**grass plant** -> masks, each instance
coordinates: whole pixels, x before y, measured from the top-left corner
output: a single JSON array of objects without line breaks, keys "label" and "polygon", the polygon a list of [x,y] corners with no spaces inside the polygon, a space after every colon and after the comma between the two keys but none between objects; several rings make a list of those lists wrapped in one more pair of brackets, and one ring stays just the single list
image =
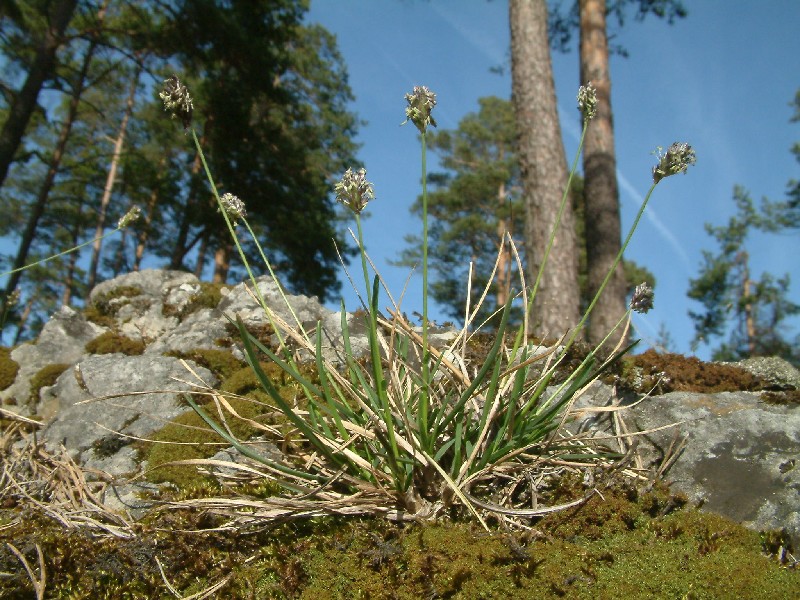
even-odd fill
[{"label": "grass plant", "polygon": [[[215,399],[214,410],[206,410],[187,395],[186,400],[210,428],[260,466],[262,476],[274,480],[286,490],[285,496],[249,503],[246,510],[260,512],[265,518],[334,513],[380,512],[401,519],[434,518],[460,504],[484,525],[487,512],[510,518],[531,518],[586,502],[597,490],[589,488],[581,499],[558,506],[520,508],[523,499],[536,499],[531,473],[543,477],[563,470],[597,466],[610,468],[626,454],[594,448],[561,428],[569,407],[587,386],[631,347],[616,350],[608,361],[598,362],[595,349],[553,390],[549,386],[558,366],[579,335],[607,281],[601,287],[582,319],[557,348],[536,354],[528,345],[528,316],[568,197],[565,190],[540,272],[529,292],[521,274],[520,292],[499,309],[492,341],[481,365],[464,361],[466,344],[487,326],[471,322],[486,295],[485,291],[476,306],[467,306],[465,323],[449,346],[437,348],[431,342],[428,315],[426,132],[434,121],[435,94],[423,86],[406,95],[406,122],[414,123],[420,135],[422,151],[422,331],[403,318],[400,303],[396,302],[365,250],[361,212],[376,197],[364,169],[348,169],[335,188],[336,199],[353,212],[362,273],[361,308],[370,352],[363,360],[353,354],[348,316],[342,303],[342,368],[323,357],[321,322],[310,335],[283,298],[295,322],[286,322],[265,304],[252,268],[241,246],[236,224],[241,221],[258,248],[264,265],[277,285],[282,288],[247,221],[245,204],[230,192],[220,196],[191,122],[194,105],[188,90],[175,75],[166,81],[161,94],[165,107],[191,135],[221,213],[248,274],[253,292],[279,338],[276,348],[259,341],[236,315],[229,316],[239,331],[247,361],[271,402],[284,416],[300,443],[280,460],[260,455],[232,433],[224,396],[208,389]],[[612,269],[616,267],[657,183],[666,176],[687,170],[695,155],[687,144],[672,144],[653,171],[653,185]],[[302,389],[302,407],[285,399],[259,362],[265,355]],[[583,135],[596,107],[594,90],[589,84],[579,90],[578,105],[583,114]],[[629,320],[631,310],[648,310],[652,305],[652,290],[642,285],[617,327]],[[514,301],[526,306],[526,318],[516,332],[510,332],[509,315]],[[302,371],[298,356],[310,357],[318,376],[314,382]],[[380,309],[384,293],[391,305],[386,315]],[[583,143],[583,136],[569,178],[574,174]]]}]

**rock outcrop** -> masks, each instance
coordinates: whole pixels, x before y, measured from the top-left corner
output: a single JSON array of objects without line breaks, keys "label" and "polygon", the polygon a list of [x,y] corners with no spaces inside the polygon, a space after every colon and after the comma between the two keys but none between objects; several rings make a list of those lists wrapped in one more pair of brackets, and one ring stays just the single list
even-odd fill
[{"label": "rock outcrop", "polygon": [[[630,405],[619,413],[631,431],[649,432],[639,437],[639,452],[646,466],[658,469],[668,458],[670,466],[662,476],[674,489],[684,492],[692,503],[758,530],[786,529],[796,548],[800,548],[800,409],[797,404],[773,404],[763,401],[756,392],[727,392],[708,394],[688,392],[671,392],[666,394],[648,397],[635,406],[629,406],[639,397],[623,399],[619,406]],[[611,433],[610,413],[599,413],[600,417],[584,414],[571,426],[582,432],[588,430],[601,434]],[[601,383],[578,403],[576,408],[610,405],[611,389]]]},{"label": "rock outcrop", "polygon": [[[121,482],[118,494],[133,502],[134,490],[124,487],[125,476],[142,471],[141,459],[131,442],[148,437],[190,409],[182,399],[195,383],[215,387],[221,382],[213,371],[190,357],[192,352],[215,351],[243,358],[238,335],[227,317],[238,316],[250,328],[270,332],[266,315],[244,285],[216,288],[185,272],[150,270],[124,275],[98,285],[92,292],[88,309],[82,312],[64,307],[52,316],[35,342],[22,344],[9,354],[20,366],[14,383],[0,393],[4,409],[45,419],[40,437],[53,450],[63,445],[82,465],[104,471]],[[625,412],[625,419],[635,430],[655,430],[643,436],[640,446],[644,460],[656,468],[679,434],[687,443],[664,476],[696,502],[756,529],[786,528],[800,548],[800,411],[797,404],[769,404],[754,392],[704,393],[674,392],[648,398]],[[323,353],[330,361],[342,363],[342,314],[327,309],[314,298],[287,294],[290,312],[277,285],[268,278],[260,278],[259,290],[266,303],[283,319],[311,331],[321,324]],[[771,381],[772,390],[798,390],[800,375],[791,365],[772,358],[739,365]],[[575,408],[609,405],[614,390],[597,382]],[[359,316],[347,313],[354,355],[365,354],[368,347]],[[609,430],[608,412],[603,420],[584,414],[569,426],[600,432]],[[435,338],[444,343],[454,334],[445,332]],[[675,422],[676,428],[658,429]],[[623,399],[629,405],[639,397]]]}]

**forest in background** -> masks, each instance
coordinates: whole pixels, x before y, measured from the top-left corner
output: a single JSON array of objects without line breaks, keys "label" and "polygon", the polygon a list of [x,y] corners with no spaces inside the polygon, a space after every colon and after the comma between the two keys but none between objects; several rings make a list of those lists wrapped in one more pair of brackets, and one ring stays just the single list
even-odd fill
[{"label": "forest in background", "polygon": [[[0,202],[7,216],[0,224],[7,248],[0,267],[7,272],[82,243],[88,247],[7,278],[4,299],[17,290],[21,299],[7,314],[4,342],[13,343],[34,335],[48,316],[63,304],[80,304],[97,282],[146,265],[188,270],[219,283],[241,279],[242,272],[219,218],[199,160],[178,124],[167,121],[157,94],[163,80],[178,72],[195,98],[194,122],[221,192],[233,192],[246,200],[248,218],[283,282],[292,290],[331,300],[340,288],[337,247],[346,261],[352,253],[341,214],[332,199],[333,182],[356,162],[358,118],[349,108],[354,100],[335,38],[322,27],[302,22],[309,4],[302,0],[214,1],[10,0],[0,4],[0,93]],[[520,115],[507,100],[481,99],[480,111],[491,107],[499,118],[493,123],[479,112],[464,118],[465,131],[441,131],[431,138],[431,149],[442,154],[449,173],[432,173],[434,267],[433,296],[454,315],[462,303],[468,261],[476,261],[476,288],[489,283],[485,265],[496,257],[503,228],[519,233],[521,257],[537,244],[524,223],[553,200],[532,208],[536,181],[525,181],[520,170]],[[768,275],[758,282],[750,279],[745,242],[749,230],[797,229],[797,184],[790,181],[788,200],[755,208],[744,190],[737,190],[734,199],[741,212],[727,227],[708,225],[708,232],[720,245],[719,253],[708,252],[688,294],[705,309],[692,314],[699,344],[723,337],[715,356],[726,359],[756,354],[778,354],[797,362],[797,340],[781,331],[781,323],[800,308],[787,300],[788,278]],[[510,12],[512,29],[536,25],[539,34],[524,39],[543,56],[579,41],[583,79],[608,78],[608,52],[627,53],[606,40],[606,17],[622,25],[626,14],[640,20],[650,13],[669,22],[688,14],[677,0],[577,0],[547,14],[544,0],[534,1],[535,12]],[[609,106],[604,108],[609,128],[584,157],[584,171],[593,173],[594,181],[574,187],[575,241],[570,243],[577,272],[559,273],[568,288],[578,290],[582,310],[606,271],[600,256],[611,257],[619,246],[599,247],[620,236],[607,234],[611,222],[619,222],[614,165],[591,162],[613,145]],[[590,338],[605,335],[597,324],[617,317],[628,293],[640,279],[656,284],[646,268],[628,262],[625,285],[605,293],[616,304],[597,307],[589,328]],[[514,266],[505,247],[498,281],[489,298],[500,303],[509,292]],[[133,205],[143,208],[143,219],[101,243],[91,241],[112,229]],[[481,139],[500,143],[499,164],[490,156],[464,156]],[[528,138],[547,148],[542,131]],[[518,82],[539,84],[543,77],[516,78]],[[512,43],[511,55],[520,64],[522,51]],[[415,262],[413,239],[405,263]],[[255,246],[245,244],[245,250],[258,262]],[[480,168],[463,167],[477,157]],[[531,93],[543,98],[548,90],[534,89]]]},{"label": "forest in background", "polygon": [[[10,341],[31,335],[59,305],[80,303],[96,282],[139,268],[144,263],[209,275],[219,283],[242,275],[197,157],[178,124],[169,122],[158,94],[163,80],[176,72],[190,87],[195,103],[194,123],[221,192],[232,192],[245,200],[251,224],[287,288],[326,299],[339,288],[336,244],[345,257],[352,251],[330,192],[335,178],[355,163],[357,118],[347,107],[353,98],[334,37],[320,26],[302,24],[306,3],[293,0],[261,0],[233,4],[219,1],[35,0],[3,3],[0,18],[0,54],[3,62],[0,149],[0,202],[5,216],[0,231],[13,249],[2,257],[2,271],[15,269],[107,233],[134,204],[142,208],[144,217],[118,235],[12,276],[6,282],[6,295],[19,288],[20,300],[6,320],[15,332]],[[249,255],[257,257],[255,246],[244,244]]]}]

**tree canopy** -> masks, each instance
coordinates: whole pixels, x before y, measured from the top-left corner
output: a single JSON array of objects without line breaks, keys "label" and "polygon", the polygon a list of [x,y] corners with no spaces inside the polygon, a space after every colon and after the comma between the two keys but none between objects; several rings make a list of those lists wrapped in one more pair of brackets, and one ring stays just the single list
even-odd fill
[{"label": "tree canopy", "polygon": [[[256,0],[244,3],[215,0],[148,0],[141,2],[80,0],[57,50],[54,68],[47,76],[0,193],[0,205],[14,216],[2,232],[17,250],[2,258],[4,267],[27,263],[94,237],[95,230],[109,231],[134,203],[145,209],[145,215],[126,235],[104,245],[98,264],[99,280],[144,264],[194,270],[200,276],[212,266],[215,280],[222,282],[242,274],[197,158],[179,125],[167,119],[156,93],[164,79],[176,72],[189,85],[195,102],[194,119],[209,165],[221,192],[233,192],[247,203],[248,219],[277,272],[291,290],[327,298],[338,289],[336,244],[347,258],[352,250],[344,234],[344,223],[331,195],[332,183],[355,159],[358,118],[347,108],[353,98],[334,36],[321,27],[302,23],[307,4],[302,0]],[[31,65],[50,2],[9,3],[9,16],[0,20],[0,51],[9,68],[0,79],[0,121],[6,118]],[[21,280],[23,303],[31,299],[33,312],[51,310],[54,296],[78,301],[85,293],[87,251],[75,261],[65,259],[42,266],[58,293],[39,294],[41,284],[26,271]],[[18,234],[27,226],[34,234],[25,249]],[[245,244],[245,251],[259,262],[255,244]],[[128,90],[134,90],[131,108],[126,108]],[[104,190],[110,190],[107,207],[103,204]],[[48,171],[52,181],[44,186]]]}]

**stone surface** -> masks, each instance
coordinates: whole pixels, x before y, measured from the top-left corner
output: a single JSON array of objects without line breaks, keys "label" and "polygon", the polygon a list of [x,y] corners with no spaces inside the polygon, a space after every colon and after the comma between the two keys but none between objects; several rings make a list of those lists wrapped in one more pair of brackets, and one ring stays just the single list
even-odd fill
[{"label": "stone surface", "polygon": [[[664,477],[676,489],[684,492],[693,503],[702,503],[704,509],[721,514],[756,530],[786,528],[796,547],[800,547],[800,408],[796,405],[771,405],[760,400],[758,394],[750,392],[729,392],[710,394],[674,392],[647,398],[642,402],[619,413],[632,431],[646,431],[677,423],[675,427],[640,435],[640,452],[647,466],[658,467],[674,442],[685,439],[685,447]],[[576,404],[576,409],[610,404],[611,388],[595,383],[595,389]],[[572,426],[606,433],[610,431],[609,413],[601,413],[599,419],[583,415]],[[629,405],[633,399],[627,399],[620,404]]]},{"label": "stone surface", "polygon": [[30,380],[39,370],[48,365],[60,363],[73,364],[85,353],[84,347],[86,343],[105,332],[106,328],[87,321],[82,314],[67,306],[62,306],[44,326],[36,342],[24,343],[11,352],[11,358],[20,365],[15,382],[0,394],[3,401],[14,398],[18,406],[23,407],[27,404],[31,391]]},{"label": "stone surface", "polygon": [[779,357],[753,357],[734,363],[730,363],[738,366],[748,371],[754,375],[769,383],[774,390],[800,389],[800,371],[787,361]]},{"label": "stone surface", "polygon": [[[66,370],[51,387],[42,390],[38,412],[54,416],[42,433],[45,442],[53,451],[62,443],[74,458],[84,463],[107,469],[113,476],[137,470],[131,468],[130,456],[124,451],[121,457],[116,456],[134,439],[148,436],[181,413],[192,409],[180,402],[179,393],[190,391],[193,377],[177,358],[150,355],[136,356],[111,354],[85,357],[77,363],[84,385],[80,385],[74,369]],[[206,382],[213,385],[218,382],[209,371],[188,361],[189,366]]]}]

